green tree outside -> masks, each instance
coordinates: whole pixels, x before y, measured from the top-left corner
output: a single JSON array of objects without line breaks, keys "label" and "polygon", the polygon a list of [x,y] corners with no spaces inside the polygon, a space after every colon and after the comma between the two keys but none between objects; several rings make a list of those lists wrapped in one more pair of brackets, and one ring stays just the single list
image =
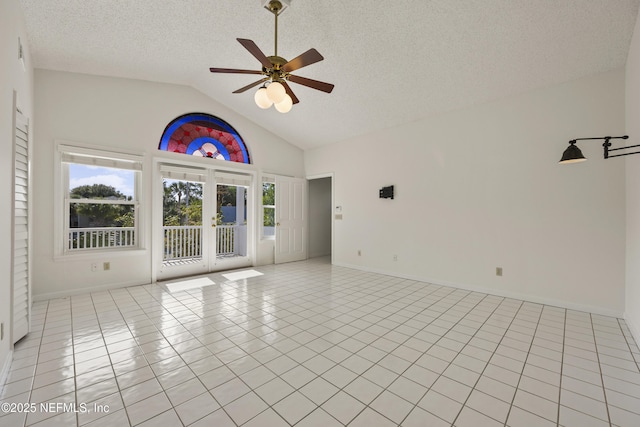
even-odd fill
[{"label": "green tree outside", "polygon": [[264,220],[263,225],[266,227],[271,227],[275,226],[275,208],[267,207],[265,206],[275,206],[275,184],[271,183],[263,183],[263,196],[262,203],[265,208],[263,209],[264,215],[263,214]]},{"label": "green tree outside", "polygon": [[[78,224],[81,216],[87,219],[92,227],[130,227],[134,226],[134,205],[128,205],[109,204],[95,203],[76,203],[70,202],[70,219],[72,227],[74,223]],[[95,184],[91,185],[85,185],[76,187],[70,191],[70,197],[72,200],[82,199],[99,200],[124,200],[131,201],[133,197],[124,195],[114,187],[103,184]]]}]

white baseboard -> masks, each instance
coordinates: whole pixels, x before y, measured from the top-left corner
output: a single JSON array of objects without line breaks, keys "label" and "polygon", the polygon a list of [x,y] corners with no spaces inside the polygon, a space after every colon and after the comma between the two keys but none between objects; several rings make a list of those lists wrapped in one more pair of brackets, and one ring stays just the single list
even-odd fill
[{"label": "white baseboard", "polygon": [[[395,272],[369,268],[364,266],[353,265],[345,263],[334,263],[334,265],[358,270],[380,274],[443,286],[488,294],[513,299],[568,309],[619,318],[623,318],[624,313],[599,307],[548,298],[516,292],[509,292],[501,290],[471,285],[438,280]],[[633,335],[635,336],[637,341],[637,335]]]},{"label": "white baseboard", "polygon": [[13,359],[13,350],[10,350],[8,353],[1,370],[0,373],[0,396],[3,394],[4,388],[8,375],[10,371]]},{"label": "white baseboard", "polygon": [[151,284],[147,281],[142,282],[140,281],[132,281],[130,282],[120,282],[91,287],[87,287],[80,289],[74,289],[55,292],[32,294],[32,298],[33,302],[66,297],[93,292],[97,292],[122,288],[133,286]]},{"label": "white baseboard", "polygon": [[[374,269],[363,266],[345,263],[333,262],[333,265],[395,277],[418,281],[426,283],[483,293],[509,298],[585,312],[619,318],[626,318],[623,312],[573,302],[554,299],[516,292],[508,292],[491,288],[481,287],[468,284],[463,284],[440,280],[435,280],[423,277],[378,269]],[[147,282],[133,281],[131,282],[122,282],[86,288],[47,293],[36,294],[32,295],[33,301],[39,301],[51,299],[60,298],[92,292],[96,292],[134,286],[150,284]],[[640,332],[636,326],[629,322],[627,322],[635,340],[640,346]]]}]

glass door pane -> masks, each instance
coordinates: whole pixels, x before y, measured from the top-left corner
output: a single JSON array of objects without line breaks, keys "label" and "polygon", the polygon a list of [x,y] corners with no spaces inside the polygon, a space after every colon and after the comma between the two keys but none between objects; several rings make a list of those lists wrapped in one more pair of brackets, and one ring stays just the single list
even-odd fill
[{"label": "glass door pane", "polygon": [[215,219],[216,223],[216,234],[215,238],[216,246],[215,257],[216,269],[242,266],[238,264],[246,263],[248,258],[247,207],[247,188],[243,186],[223,184],[216,185],[216,215]]},{"label": "glass door pane", "polygon": [[203,184],[199,182],[163,178],[163,266],[198,264],[203,264]]}]

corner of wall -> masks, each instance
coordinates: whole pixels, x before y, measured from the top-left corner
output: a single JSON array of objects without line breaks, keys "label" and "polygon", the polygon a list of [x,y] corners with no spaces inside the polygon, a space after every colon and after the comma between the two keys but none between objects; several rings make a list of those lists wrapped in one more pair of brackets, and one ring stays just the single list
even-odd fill
[{"label": "corner of wall", "polygon": [[[637,344],[640,344],[640,156],[627,156],[626,161],[626,244],[625,312],[625,320]],[[640,19],[637,19],[629,50],[626,67],[625,82],[625,122],[626,133],[630,136],[627,145],[636,145],[640,143],[640,122],[636,119],[640,114]]]},{"label": "corner of wall", "polygon": [[624,318],[626,323],[633,338],[634,339],[637,346],[640,347],[640,330],[635,323],[628,320],[628,316],[626,312],[625,311]]}]

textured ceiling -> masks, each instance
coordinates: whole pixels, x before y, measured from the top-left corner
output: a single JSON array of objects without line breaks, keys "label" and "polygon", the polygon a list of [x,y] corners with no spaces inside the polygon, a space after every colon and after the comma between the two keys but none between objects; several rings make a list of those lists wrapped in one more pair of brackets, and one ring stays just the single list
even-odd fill
[{"label": "textured ceiling", "polygon": [[266,55],[272,55],[274,39],[273,16],[261,6],[261,0],[19,0],[24,11],[35,67],[49,69],[190,85],[295,145],[306,148],[327,144],[416,120],[440,112],[457,109],[624,66],[640,0],[399,0],[392,2],[373,0],[294,0],[279,19],[279,55],[290,59],[314,46],[326,59],[293,73],[337,85],[330,95],[291,83],[300,101],[288,115],[257,108],[253,100],[254,90],[235,95],[230,92],[256,80],[260,76],[209,74],[208,67],[259,69],[259,63],[234,39],[247,38],[256,42]]}]

